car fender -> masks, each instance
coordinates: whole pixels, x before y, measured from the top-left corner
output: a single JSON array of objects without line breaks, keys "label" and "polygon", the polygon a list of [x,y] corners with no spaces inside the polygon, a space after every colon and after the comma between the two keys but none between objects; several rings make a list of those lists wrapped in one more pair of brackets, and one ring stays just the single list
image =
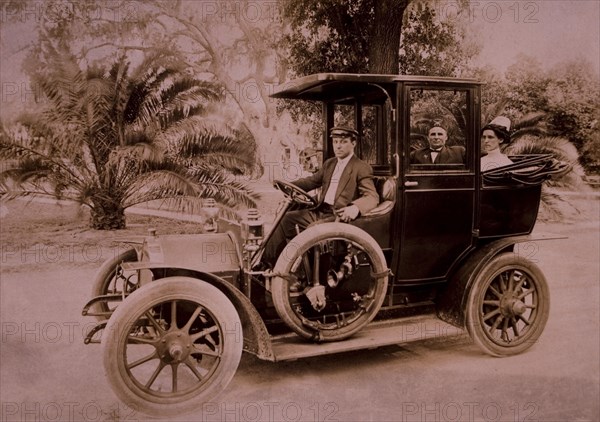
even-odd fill
[{"label": "car fender", "polygon": [[160,278],[175,276],[185,276],[197,278],[199,282],[206,282],[220,289],[231,301],[238,312],[242,325],[244,350],[266,360],[274,360],[270,339],[265,325],[258,312],[250,301],[239,289],[239,276],[242,270],[242,256],[234,234],[224,233],[193,235],[169,235],[151,236],[146,238],[142,255],[142,261],[134,262],[126,262],[121,265],[125,271],[140,270],[150,270],[154,275],[154,281],[160,281]]},{"label": "car fender", "polygon": [[159,282],[163,278],[177,276],[182,276],[196,278],[199,283],[205,283],[210,284],[218,288],[232,303],[238,313],[242,326],[243,340],[243,344],[244,351],[251,353],[264,360],[275,361],[270,336],[260,315],[249,299],[231,282],[217,275],[209,273],[196,271],[184,268],[161,267],[156,263],[137,262],[135,263],[123,263],[122,267],[128,270],[133,269],[140,270],[144,270],[148,269],[153,270],[155,274],[161,274],[161,277],[152,281],[152,283]]},{"label": "car fender", "polygon": [[470,291],[477,276],[494,257],[503,252],[513,252],[515,245],[530,242],[535,242],[547,240],[563,239],[567,237],[541,233],[533,235],[513,236],[495,240],[475,249],[465,260],[451,276],[445,286],[439,291],[436,301],[436,308],[437,314],[440,319],[457,327],[465,328],[466,318],[465,310]]},{"label": "car fender", "polygon": [[244,351],[251,353],[264,360],[274,361],[275,359],[272,348],[271,339],[263,320],[251,301],[237,288],[223,279],[215,275],[203,273],[205,274],[198,274],[200,280],[204,280],[221,290],[230,300],[239,314],[242,326],[243,340],[244,344],[243,347]]}]

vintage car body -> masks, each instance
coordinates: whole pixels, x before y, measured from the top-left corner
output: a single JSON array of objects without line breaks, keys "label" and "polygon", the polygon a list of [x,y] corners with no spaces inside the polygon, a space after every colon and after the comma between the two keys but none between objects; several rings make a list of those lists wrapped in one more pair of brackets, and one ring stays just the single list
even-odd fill
[{"label": "vintage car body", "polygon": [[[139,244],[102,266],[94,283],[94,298],[86,304],[82,313],[100,319],[86,339],[86,343],[104,343],[104,364],[112,387],[120,398],[148,414],[170,415],[193,410],[223,390],[234,374],[242,349],[265,360],[278,361],[405,342],[447,332],[449,328],[466,329],[477,344],[490,355],[501,356],[524,352],[541,335],[549,313],[549,290],[541,270],[516,249],[516,245],[554,237],[531,234],[536,221],[543,180],[567,169],[547,156],[513,157],[514,165],[484,173],[480,172],[480,84],[475,80],[388,75],[316,74],[293,81],[272,97],[320,102],[323,110],[323,160],[333,155],[329,129],[341,121],[352,122],[362,136],[355,153],[371,164],[381,204],[349,224],[334,221],[310,226],[290,242],[272,269],[264,265],[261,253],[271,233],[252,209],[240,225],[219,220],[213,204],[208,205],[209,230],[219,227],[218,232],[199,235],[165,235],[153,232]],[[423,146],[423,123],[433,111],[441,117],[454,144],[465,148],[465,162],[450,164],[412,164],[410,152]],[[310,197],[290,183],[275,181],[286,197],[273,224],[274,228],[291,206],[308,206]],[[301,290],[291,289],[294,283],[300,283]],[[146,346],[146,352],[133,353]]]}]

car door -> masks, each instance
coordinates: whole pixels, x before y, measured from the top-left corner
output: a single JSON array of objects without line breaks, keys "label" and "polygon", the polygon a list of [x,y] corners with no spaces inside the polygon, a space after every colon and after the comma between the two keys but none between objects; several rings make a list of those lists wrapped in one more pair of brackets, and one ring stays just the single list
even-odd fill
[{"label": "car door", "polygon": [[[403,139],[400,147],[403,152],[402,178],[399,182],[398,193],[402,199],[400,230],[396,240],[395,250],[399,251],[393,264],[397,282],[409,283],[421,280],[444,279],[455,262],[473,247],[476,191],[475,159],[476,133],[477,129],[473,117],[476,111],[474,97],[477,92],[469,87],[439,87],[428,85],[407,85],[403,88]],[[430,147],[429,136],[444,132],[447,136],[443,150],[435,154]]]}]

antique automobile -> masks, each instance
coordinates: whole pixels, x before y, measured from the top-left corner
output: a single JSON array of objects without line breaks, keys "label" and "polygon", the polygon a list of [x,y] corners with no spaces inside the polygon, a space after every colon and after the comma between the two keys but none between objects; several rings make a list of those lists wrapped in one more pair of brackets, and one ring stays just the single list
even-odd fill
[{"label": "antique automobile", "polygon": [[[94,282],[94,297],[84,306],[83,314],[99,320],[84,342],[102,344],[105,371],[115,394],[125,403],[151,415],[167,416],[195,410],[224,390],[234,375],[243,351],[272,362],[401,343],[412,340],[403,327],[434,321],[468,334],[483,351],[496,357],[521,353],[534,345],[543,331],[549,314],[549,288],[542,272],[527,256],[534,242],[552,237],[532,234],[537,216],[543,181],[566,168],[548,156],[535,155],[511,157],[515,164],[481,173],[480,122],[481,85],[476,80],[389,75],[325,74],[299,78],[272,95],[276,98],[308,101],[322,106],[322,145],[312,150],[320,156],[318,165],[333,154],[329,129],[339,124],[353,125],[361,135],[355,153],[372,166],[380,204],[350,223],[332,221],[311,225],[289,242],[272,269],[262,261],[265,243],[288,210],[314,206],[314,197],[286,180],[275,180],[273,185],[284,194],[273,222],[267,225],[255,209],[248,210],[239,225],[221,220],[214,202],[207,201],[206,234],[166,235],[150,230],[149,235],[101,266]],[[445,126],[449,137],[447,144],[465,148],[465,162],[448,164],[411,164],[410,152],[426,145],[427,129],[433,123]],[[426,338],[427,332],[411,337]]]}]

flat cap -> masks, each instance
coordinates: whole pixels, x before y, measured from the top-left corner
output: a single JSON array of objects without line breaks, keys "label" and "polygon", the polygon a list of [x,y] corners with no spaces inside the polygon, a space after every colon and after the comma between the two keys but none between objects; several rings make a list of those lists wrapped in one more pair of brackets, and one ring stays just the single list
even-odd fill
[{"label": "flat cap", "polygon": [[356,130],[350,127],[344,126],[338,126],[331,128],[330,132],[331,136],[353,137],[357,139],[359,134]]}]

